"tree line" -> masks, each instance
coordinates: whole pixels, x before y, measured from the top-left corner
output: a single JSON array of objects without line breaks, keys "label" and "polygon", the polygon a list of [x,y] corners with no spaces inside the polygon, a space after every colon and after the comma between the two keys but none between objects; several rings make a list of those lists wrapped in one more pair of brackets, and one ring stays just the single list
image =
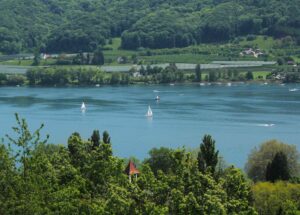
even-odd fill
[{"label": "tree line", "polygon": [[[234,69],[203,70],[199,64],[195,67],[194,71],[187,71],[179,70],[173,62],[164,68],[150,65],[145,66],[143,65],[138,68],[133,67],[127,72],[105,72],[99,67],[94,66],[88,67],[74,66],[79,65],[89,59],[88,55],[79,54],[71,60],[66,60],[69,62],[76,62],[71,66],[62,66],[36,67],[27,71],[25,75],[19,74],[0,74],[0,86],[7,86],[25,85],[34,86],[73,86],[117,85],[125,85],[141,83],[148,84],[184,83],[201,82],[205,82],[242,81],[264,80],[264,76],[258,76],[255,78],[252,71],[242,72]],[[300,73],[297,67],[291,68],[279,68],[269,73],[265,78],[272,81],[279,81],[287,83],[299,82]],[[69,65],[65,60],[57,59],[63,64]],[[88,61],[92,62],[95,60],[90,60]]]}]

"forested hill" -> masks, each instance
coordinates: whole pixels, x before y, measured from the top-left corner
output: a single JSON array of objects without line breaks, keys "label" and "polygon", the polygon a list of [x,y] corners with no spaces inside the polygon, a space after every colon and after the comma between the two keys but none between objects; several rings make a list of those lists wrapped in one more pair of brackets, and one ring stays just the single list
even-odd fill
[{"label": "forested hill", "polygon": [[196,43],[225,42],[239,36],[254,34],[270,35],[276,37],[291,36],[296,42],[300,43],[300,7],[299,0],[173,0],[0,0],[0,53],[15,53],[34,50],[39,47],[40,51],[55,52],[66,52],[93,51],[97,46],[106,44],[113,37],[122,37],[122,49],[136,49],[140,47],[150,48],[183,47]]}]

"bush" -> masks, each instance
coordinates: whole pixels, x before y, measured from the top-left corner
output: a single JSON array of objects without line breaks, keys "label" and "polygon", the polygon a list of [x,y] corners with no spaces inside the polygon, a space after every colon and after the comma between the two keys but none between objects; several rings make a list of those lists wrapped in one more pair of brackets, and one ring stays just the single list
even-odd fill
[{"label": "bush", "polygon": [[300,202],[300,184],[296,184],[281,182],[272,183],[266,182],[262,182],[255,184],[252,188],[255,209],[259,212],[260,215],[291,214],[300,214],[299,208]]}]

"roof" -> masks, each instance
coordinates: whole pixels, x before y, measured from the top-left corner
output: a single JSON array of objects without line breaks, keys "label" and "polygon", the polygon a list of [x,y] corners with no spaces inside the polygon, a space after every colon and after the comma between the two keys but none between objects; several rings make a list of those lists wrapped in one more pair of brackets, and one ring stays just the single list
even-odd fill
[{"label": "roof", "polygon": [[136,168],[134,163],[130,160],[125,170],[125,173],[128,175],[138,174],[140,173],[138,169]]}]

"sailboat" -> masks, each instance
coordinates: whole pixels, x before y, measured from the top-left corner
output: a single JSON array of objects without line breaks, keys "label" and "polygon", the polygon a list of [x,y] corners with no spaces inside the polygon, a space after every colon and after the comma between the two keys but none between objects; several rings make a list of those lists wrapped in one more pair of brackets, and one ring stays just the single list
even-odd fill
[{"label": "sailboat", "polygon": [[85,104],[86,103],[82,102],[81,109],[82,112],[85,112],[86,108]]},{"label": "sailboat", "polygon": [[147,117],[152,117],[153,115],[153,113],[150,106],[148,106],[148,110],[146,114]]}]

